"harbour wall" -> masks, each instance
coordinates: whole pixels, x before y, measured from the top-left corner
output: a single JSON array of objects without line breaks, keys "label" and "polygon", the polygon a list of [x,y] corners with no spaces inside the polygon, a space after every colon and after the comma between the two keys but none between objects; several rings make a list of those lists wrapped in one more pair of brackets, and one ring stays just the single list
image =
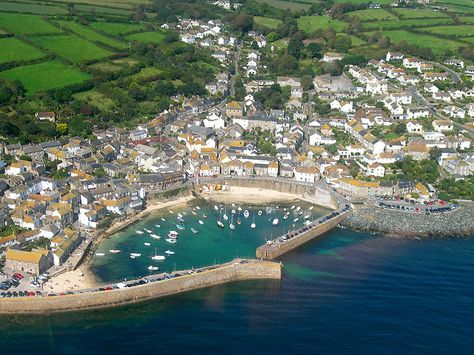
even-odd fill
[{"label": "harbour wall", "polygon": [[265,260],[272,260],[296,248],[321,235],[336,227],[340,223],[351,213],[351,209],[327,221],[313,227],[299,235],[282,243],[265,244],[256,249],[256,257]]},{"label": "harbour wall", "polygon": [[0,301],[0,314],[37,313],[48,313],[73,311],[97,308],[106,308],[125,304],[129,304],[212,286],[230,282],[259,279],[281,279],[281,264],[269,261],[237,259],[233,261],[214,268],[210,268],[198,273],[194,273],[164,280],[152,282],[141,285],[106,291],[97,291],[57,296],[47,296],[4,298]]}]

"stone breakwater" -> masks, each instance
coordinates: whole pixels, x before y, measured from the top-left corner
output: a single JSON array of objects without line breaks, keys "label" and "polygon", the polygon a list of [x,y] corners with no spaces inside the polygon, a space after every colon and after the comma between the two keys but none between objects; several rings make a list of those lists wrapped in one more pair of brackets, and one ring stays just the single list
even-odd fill
[{"label": "stone breakwater", "polygon": [[413,213],[394,210],[383,209],[371,204],[368,204],[354,209],[351,215],[341,222],[341,226],[360,231],[381,233],[395,236],[418,237],[427,237],[431,236],[435,237],[470,236],[474,236],[474,207],[471,205],[462,205],[456,210],[451,212],[427,215],[423,213]]},{"label": "stone breakwater", "polygon": [[[147,283],[131,287],[127,287],[105,291],[92,291],[84,290],[80,293],[69,294],[58,296],[45,296],[14,298],[3,298],[0,302],[0,314],[29,313],[49,313],[111,307],[119,305],[134,303],[193,290],[230,282],[260,279],[281,279],[281,264],[268,261],[237,259],[236,260],[216,267],[204,268],[198,272]],[[153,275],[147,278],[152,279]]]}]

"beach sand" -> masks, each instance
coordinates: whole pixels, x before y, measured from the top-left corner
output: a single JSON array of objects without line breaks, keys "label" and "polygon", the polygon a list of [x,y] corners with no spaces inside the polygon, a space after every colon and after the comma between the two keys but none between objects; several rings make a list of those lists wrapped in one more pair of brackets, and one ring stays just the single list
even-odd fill
[{"label": "beach sand", "polygon": [[284,193],[273,190],[249,187],[230,186],[229,190],[214,191],[200,195],[206,199],[213,201],[228,203],[246,203],[259,204],[281,202],[287,202],[297,200],[299,196],[291,194]]},{"label": "beach sand", "polygon": [[46,282],[43,287],[43,291],[57,293],[71,290],[86,289],[91,288],[97,285],[93,276],[88,269],[87,266],[83,266],[73,271],[68,271],[64,273],[57,276],[53,277]]}]

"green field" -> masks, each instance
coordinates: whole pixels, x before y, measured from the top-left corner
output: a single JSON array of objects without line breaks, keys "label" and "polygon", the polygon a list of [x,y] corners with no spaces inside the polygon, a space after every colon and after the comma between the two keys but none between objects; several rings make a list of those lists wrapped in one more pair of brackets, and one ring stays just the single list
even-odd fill
[{"label": "green field", "polygon": [[463,15],[469,15],[467,14],[473,15],[474,13],[474,7],[470,6],[466,6],[450,5],[444,5],[442,6],[447,8],[449,12],[462,14]]},{"label": "green field", "polygon": [[137,33],[127,36],[126,39],[130,41],[137,41],[145,43],[153,43],[158,44],[162,42],[166,35],[164,33],[158,32],[140,32],[142,33]]},{"label": "green field", "polygon": [[140,80],[142,79],[146,79],[157,76],[159,74],[163,72],[163,71],[157,68],[153,67],[146,67],[148,68],[144,68],[139,72],[138,73],[131,76],[132,78]]},{"label": "green field", "polygon": [[310,3],[300,3],[288,1],[280,0],[255,0],[258,2],[263,3],[267,3],[267,4],[276,8],[287,10],[288,9],[292,11],[296,11],[305,10],[309,9],[311,5]]},{"label": "green field", "polygon": [[459,19],[460,22],[468,24],[474,24],[474,16],[460,16]]},{"label": "green field", "polygon": [[98,6],[90,5],[86,5],[76,4],[75,7],[76,11],[86,13],[103,14],[121,16],[128,16],[132,14],[132,11],[128,9],[122,9],[107,7]]},{"label": "green field", "polygon": [[474,6],[472,0],[438,0],[440,1],[436,1],[436,3],[443,4],[455,5],[472,7]]},{"label": "green field", "polygon": [[146,4],[152,2],[148,0],[60,0],[60,2],[69,3],[82,4],[86,4],[98,6],[111,7],[128,9],[132,9],[135,6],[141,4]]},{"label": "green field", "polygon": [[99,92],[94,89],[74,94],[73,97],[78,100],[87,103],[100,109],[104,111],[109,111],[115,107],[115,103],[109,98],[103,94]]},{"label": "green field", "polygon": [[13,38],[1,38],[0,41],[0,63],[10,62],[15,61],[26,61],[35,59],[43,57],[45,54],[38,49],[31,46],[17,39]]},{"label": "green field", "polygon": [[393,10],[399,17],[401,19],[422,18],[420,19],[433,18],[445,18],[449,16],[445,14],[445,13],[431,9],[419,9],[417,10],[404,8],[401,8],[397,9],[393,9]]},{"label": "green field", "polygon": [[352,43],[353,46],[356,47],[367,44],[366,43],[366,42],[359,38],[353,35],[349,35],[343,33],[337,34],[336,38],[337,37],[348,37],[351,39]]},{"label": "green field", "polygon": [[44,15],[61,14],[67,14],[67,10],[64,8],[59,6],[42,4],[30,3],[12,2],[0,1],[0,11],[28,13]]},{"label": "green field", "polygon": [[[333,2],[338,3],[345,3],[350,2],[354,4],[366,4],[369,2],[366,0],[349,0],[351,1],[344,0],[336,0]],[[383,5],[387,5],[393,3],[393,0],[377,0],[376,2]]]},{"label": "green field", "polygon": [[100,34],[91,29],[86,26],[74,22],[66,21],[59,21],[59,23],[62,28],[66,28],[72,31],[82,37],[90,41],[94,42],[98,42],[106,45],[110,47],[120,49],[124,49],[128,47],[128,44],[106,36]]},{"label": "green field", "polygon": [[366,10],[362,10],[350,12],[349,11],[348,16],[354,16],[358,17],[361,21],[369,21],[392,20],[397,20],[397,17],[392,14],[389,12],[383,9],[368,9]]},{"label": "green field", "polygon": [[267,27],[272,29],[276,29],[278,26],[278,25],[282,23],[282,21],[278,19],[269,18],[269,17],[254,16],[254,21],[259,25]]},{"label": "green field", "polygon": [[34,39],[42,47],[52,51],[61,57],[73,63],[79,63],[103,58],[113,54],[112,52],[101,48],[92,43],[73,35],[62,35],[58,36],[43,36]]},{"label": "green field", "polygon": [[98,70],[104,72],[108,72],[113,73],[121,71],[124,68],[119,65],[115,64],[112,62],[100,62],[90,65],[89,64],[89,68],[96,70]]},{"label": "green field", "polygon": [[362,25],[365,30],[374,30],[381,29],[379,30],[390,29],[400,29],[426,27],[437,25],[444,25],[453,23],[451,18],[441,18],[437,19],[410,19],[394,21],[393,20],[372,22],[367,22]]},{"label": "green field", "polygon": [[44,20],[39,16],[23,14],[14,14],[0,13],[0,27],[6,30],[11,33],[20,34],[52,33],[56,33],[60,31],[55,27]]},{"label": "green field", "polygon": [[474,36],[474,26],[464,25],[460,25],[458,26],[445,26],[427,27],[419,30],[421,30],[428,33],[437,34],[448,36],[459,37],[467,37]]},{"label": "green field", "polygon": [[122,35],[127,33],[140,31],[144,29],[143,25],[135,24],[120,23],[100,22],[94,22],[89,25],[93,28],[106,33],[116,36]]},{"label": "green field", "polygon": [[345,21],[334,20],[329,17],[323,16],[303,16],[297,19],[298,27],[301,30],[307,33],[311,33],[319,28],[326,29],[331,27],[337,32],[343,31],[347,25]]},{"label": "green field", "polygon": [[412,45],[416,45],[422,47],[428,47],[432,49],[434,53],[440,54],[447,50],[455,51],[461,46],[466,46],[462,43],[454,40],[441,39],[437,37],[426,35],[418,34],[414,34],[407,31],[401,30],[396,30],[392,31],[382,31],[382,34],[389,37],[394,44],[403,40]]},{"label": "green field", "polygon": [[69,67],[64,65],[58,61],[51,61],[42,63],[17,67],[0,73],[0,77],[10,80],[19,80],[25,87],[29,95],[31,95],[39,91],[43,91],[51,89],[58,88],[74,84],[80,83],[90,78],[90,75],[82,72],[73,67]]}]

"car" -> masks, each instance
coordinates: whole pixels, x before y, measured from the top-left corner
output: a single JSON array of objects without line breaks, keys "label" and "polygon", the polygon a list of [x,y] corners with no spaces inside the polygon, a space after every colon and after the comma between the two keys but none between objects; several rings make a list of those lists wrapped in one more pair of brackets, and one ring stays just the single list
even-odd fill
[{"label": "car", "polygon": [[42,292],[40,291],[35,291],[35,293],[37,296],[41,296],[42,294]]},{"label": "car", "polygon": [[20,280],[24,278],[25,277],[21,274],[17,272],[16,271],[13,275],[13,277],[15,277]]},{"label": "car", "polygon": [[13,297],[18,297],[19,296],[18,293],[19,292],[13,291],[12,294]]},{"label": "car", "polygon": [[28,296],[36,296],[36,293],[32,291],[29,291],[28,294]]}]

